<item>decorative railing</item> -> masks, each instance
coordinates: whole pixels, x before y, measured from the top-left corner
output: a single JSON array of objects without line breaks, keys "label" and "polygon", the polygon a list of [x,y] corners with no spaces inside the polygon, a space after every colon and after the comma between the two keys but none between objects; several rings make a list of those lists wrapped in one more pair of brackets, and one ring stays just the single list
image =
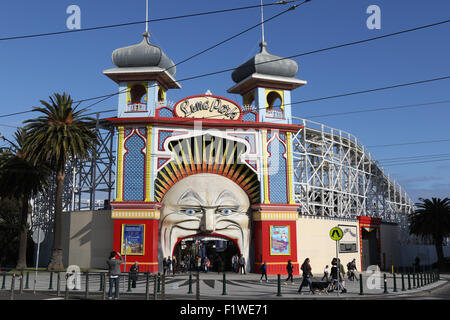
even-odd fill
[{"label": "decorative railing", "polygon": [[127,106],[126,112],[146,112],[147,110],[147,104],[145,103],[129,103]]}]

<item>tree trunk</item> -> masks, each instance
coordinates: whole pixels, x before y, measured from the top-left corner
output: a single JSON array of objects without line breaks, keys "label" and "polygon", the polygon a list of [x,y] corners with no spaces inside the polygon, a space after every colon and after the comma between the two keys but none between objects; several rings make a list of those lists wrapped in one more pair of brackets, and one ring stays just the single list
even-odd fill
[{"label": "tree trunk", "polygon": [[28,204],[28,196],[24,195],[22,198],[21,217],[21,229],[19,237],[20,242],[19,243],[19,251],[16,269],[23,269],[27,267],[26,255],[27,247],[28,226],[27,223],[29,205]]},{"label": "tree trunk", "polygon": [[443,237],[436,237],[434,240],[437,256],[438,262],[437,260],[438,267],[441,271],[444,264],[443,244]]},{"label": "tree trunk", "polygon": [[52,254],[49,265],[48,266],[48,270],[64,270],[63,259],[62,226],[62,209],[64,178],[64,163],[61,168],[58,169],[56,180],[57,187],[56,190],[56,201],[55,205],[54,228],[54,234]]}]

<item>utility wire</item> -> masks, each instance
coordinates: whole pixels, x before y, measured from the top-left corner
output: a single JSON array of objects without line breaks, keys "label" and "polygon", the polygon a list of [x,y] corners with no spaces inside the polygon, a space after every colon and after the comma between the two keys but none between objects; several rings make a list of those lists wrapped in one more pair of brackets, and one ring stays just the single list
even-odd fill
[{"label": "utility wire", "polygon": [[[53,32],[41,33],[26,35],[22,35],[7,37],[0,38],[0,41],[16,40],[21,39],[33,38],[65,34],[80,32],[97,30],[113,28],[133,25],[166,21],[185,18],[196,17],[200,16],[216,14],[249,9],[256,8],[260,8],[261,5],[251,5],[253,6],[248,6],[204,12],[182,15],[148,20],[116,24],[108,25],[79,29],[61,31]],[[283,5],[292,3],[299,2],[299,0],[293,0],[291,1],[278,1],[273,3],[263,4],[263,6]],[[308,2],[309,0],[305,1]]]},{"label": "utility wire", "polygon": [[441,104],[449,103],[450,101],[450,100],[444,100],[442,101],[427,102],[416,104],[412,104],[396,106],[385,107],[381,107],[375,108],[350,111],[335,113],[326,114],[318,115],[304,116],[304,118],[315,118],[322,117],[337,116],[353,114],[372,112],[391,110],[399,109],[416,107]]},{"label": "utility wire", "polygon": [[448,142],[450,141],[450,139],[440,139],[438,140],[433,140],[421,141],[407,142],[403,143],[389,144],[377,145],[365,146],[368,148],[389,147],[398,146],[408,145],[423,144],[433,143]]},{"label": "utility wire", "polygon": [[[401,34],[435,26],[446,23],[450,22],[450,20],[447,20],[435,23],[418,27],[376,37],[358,41],[351,42],[339,45],[321,49],[299,54],[292,56],[269,61],[265,62],[257,63],[258,65],[275,61],[316,53],[356,44],[375,40],[395,35]],[[381,88],[371,89],[358,92],[349,93],[338,95],[307,100],[295,102],[290,104],[298,104],[302,103],[347,96],[357,94],[382,90],[403,86],[427,82],[440,80],[449,78],[448,76],[442,78],[426,80],[408,84],[402,84],[394,86]],[[194,76],[175,81],[177,82],[181,82],[209,76],[231,71],[232,71],[236,68],[232,68],[230,69],[222,70],[203,74]],[[116,95],[120,94],[122,92],[116,92],[116,93],[105,95],[74,101],[74,103],[79,103],[87,101],[94,100],[102,98],[109,98]],[[31,111],[26,111],[2,115],[0,115],[0,118],[6,117],[14,115],[28,113],[33,111],[29,110]]]}]

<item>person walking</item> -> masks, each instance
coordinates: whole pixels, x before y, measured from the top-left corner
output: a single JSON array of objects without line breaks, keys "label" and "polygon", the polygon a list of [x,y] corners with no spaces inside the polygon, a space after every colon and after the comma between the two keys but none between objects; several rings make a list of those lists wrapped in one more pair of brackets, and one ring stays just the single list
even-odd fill
[{"label": "person walking", "polygon": [[350,281],[354,281],[356,278],[356,281],[359,281],[357,277],[356,276],[355,271],[357,270],[356,265],[356,260],[354,259],[350,262],[349,262],[347,266],[349,275],[348,278]]},{"label": "person walking", "polygon": [[342,285],[342,289],[341,293],[346,293],[347,291],[345,287],[345,271],[344,267],[341,263],[339,258],[338,257],[337,262],[339,272],[339,276],[340,282]]},{"label": "person walking", "polygon": [[246,274],[245,267],[245,262],[246,264],[244,256],[241,254],[238,261],[239,265],[239,272],[242,274]]},{"label": "person walking", "polygon": [[220,255],[217,255],[215,263],[216,267],[217,265],[217,269],[218,275],[222,270],[223,272],[222,267],[222,259]]},{"label": "person walking", "polygon": [[238,273],[238,256],[236,253],[232,258],[232,263],[233,271],[236,273]]},{"label": "person walking", "polygon": [[178,267],[177,262],[177,260],[175,256],[173,256],[172,259],[172,272],[174,276],[176,272]]},{"label": "person walking", "polygon": [[288,278],[285,280],[285,284],[287,284],[287,282],[290,278],[291,282],[292,285],[293,283],[293,266],[291,260],[288,260],[288,262],[286,268],[288,274]]},{"label": "person walking", "polygon": [[329,283],[329,267],[327,264],[324,269],[324,274],[321,280],[322,281],[323,281],[325,277],[327,283],[328,281]]},{"label": "person walking", "polygon": [[138,279],[139,268],[138,261],[134,261],[136,262],[130,267],[130,278],[132,282],[131,288],[136,288],[136,283]]},{"label": "person walking", "polygon": [[302,291],[303,286],[308,285],[309,287],[310,292],[313,294],[315,294],[315,293],[312,287],[312,279],[311,279],[313,275],[312,273],[312,269],[310,265],[310,259],[308,258],[306,258],[301,267],[301,269],[303,272],[303,279],[298,290],[298,293],[301,294],[301,289]]},{"label": "person walking", "polygon": [[[112,300],[112,288],[114,284],[115,290],[115,294],[114,299],[117,300],[118,298],[119,293],[120,275],[121,271],[120,270],[120,266],[123,262],[123,259],[119,252],[112,251],[107,262],[108,267],[109,271],[109,290],[108,299]],[[116,254],[119,258],[120,259],[115,259]]]},{"label": "person walking", "polygon": [[345,293],[346,291],[342,285],[341,281],[339,281],[339,287],[337,287],[338,279],[338,277],[341,278],[338,269],[338,263],[336,258],[333,258],[331,262],[332,267],[331,268],[330,277],[331,275],[331,280],[329,285],[327,289],[328,292],[332,292],[334,290],[341,290],[342,293]]},{"label": "person walking", "polygon": [[268,281],[269,283],[267,276],[267,265],[265,260],[263,264],[261,267],[261,276],[260,281],[261,283],[264,276],[267,283]]}]

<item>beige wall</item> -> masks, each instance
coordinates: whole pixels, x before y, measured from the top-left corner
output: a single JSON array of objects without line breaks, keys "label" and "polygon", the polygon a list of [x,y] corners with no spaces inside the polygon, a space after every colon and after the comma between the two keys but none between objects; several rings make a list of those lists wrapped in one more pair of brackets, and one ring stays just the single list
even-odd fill
[{"label": "beige wall", "polygon": [[68,230],[68,233],[63,234],[64,240],[64,263],[66,267],[70,265],[77,265],[81,268],[106,268],[106,261],[113,247],[113,221],[111,218],[111,211],[106,210],[104,211],[79,211],[63,213],[63,230]]},{"label": "beige wall", "polygon": [[310,262],[314,276],[322,276],[324,267],[328,264],[331,269],[331,261],[336,255],[336,243],[329,237],[329,231],[334,227],[341,225],[356,226],[357,248],[357,253],[339,253],[339,257],[346,270],[347,263],[356,258],[356,264],[358,271],[360,268],[360,253],[359,230],[359,225],[357,220],[349,220],[301,216],[297,221],[297,248],[298,260],[301,265],[306,258],[310,258]]}]

